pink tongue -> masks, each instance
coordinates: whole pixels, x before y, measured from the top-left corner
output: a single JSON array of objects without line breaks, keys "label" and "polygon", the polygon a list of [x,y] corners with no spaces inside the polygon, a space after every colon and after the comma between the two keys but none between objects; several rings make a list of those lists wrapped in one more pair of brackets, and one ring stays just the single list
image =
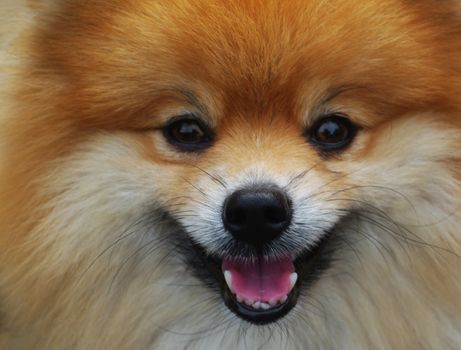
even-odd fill
[{"label": "pink tongue", "polygon": [[269,302],[274,300],[278,301],[290,292],[290,276],[295,270],[291,259],[287,257],[282,259],[268,261],[264,259],[259,259],[258,261],[250,263],[244,263],[224,258],[222,265],[223,272],[227,270],[232,273],[232,288],[237,295],[244,299],[255,301],[262,301]]}]

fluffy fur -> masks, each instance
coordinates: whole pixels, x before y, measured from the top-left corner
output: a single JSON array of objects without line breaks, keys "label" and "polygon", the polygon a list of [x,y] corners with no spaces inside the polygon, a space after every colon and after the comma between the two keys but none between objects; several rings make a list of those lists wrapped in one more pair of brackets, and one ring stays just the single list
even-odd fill
[{"label": "fluffy fur", "polygon": [[[20,41],[19,69],[2,104],[0,190],[0,338],[1,349],[256,349],[461,349],[461,155],[461,24],[458,2],[447,0],[286,1],[266,0],[101,0],[89,1],[55,0],[45,5],[31,1],[34,13],[42,12]],[[227,237],[218,218],[222,201],[233,189],[262,180],[285,186],[294,199],[296,218],[294,249],[305,249],[337,222],[332,264],[311,287],[305,289],[295,309],[278,323],[259,327],[240,320],[225,307],[217,290],[196,277],[185,258],[186,238],[213,251],[216,242]],[[217,130],[218,141],[202,155],[185,155],[169,145],[158,130],[169,118],[185,111],[202,113]],[[317,116],[329,111],[341,111],[362,127],[350,148],[332,157],[321,156],[305,139],[302,132]],[[355,214],[342,220],[345,210]]]}]

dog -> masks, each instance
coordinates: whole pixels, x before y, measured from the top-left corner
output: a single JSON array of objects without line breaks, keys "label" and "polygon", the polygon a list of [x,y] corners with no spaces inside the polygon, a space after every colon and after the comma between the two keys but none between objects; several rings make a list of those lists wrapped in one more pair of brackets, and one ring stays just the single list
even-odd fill
[{"label": "dog", "polygon": [[234,0],[55,0],[30,3],[34,19],[16,38],[15,73],[10,70],[2,104],[0,186],[0,345],[4,349],[461,349],[461,97],[461,14],[458,2],[447,0],[286,1]]}]

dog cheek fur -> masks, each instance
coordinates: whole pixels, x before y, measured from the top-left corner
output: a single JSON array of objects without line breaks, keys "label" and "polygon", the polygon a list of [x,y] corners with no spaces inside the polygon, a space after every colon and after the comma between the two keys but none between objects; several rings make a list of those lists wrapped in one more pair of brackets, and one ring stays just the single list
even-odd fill
[{"label": "dog cheek fur", "polygon": [[[460,160],[454,153],[460,149],[460,127],[427,123],[416,152],[405,151],[405,137],[394,138],[394,143],[386,142],[369,157],[383,162],[365,160],[356,167],[364,170],[355,183],[373,186],[378,182],[409,195],[410,201],[417,201],[417,213],[399,194],[385,196],[379,190],[358,194],[400,223],[407,225],[423,242],[413,242],[412,235],[405,241],[369,223],[361,222],[359,228],[374,239],[360,239],[351,250],[342,248],[332,268],[304,297],[293,313],[278,325],[261,330],[234,319],[218,300],[217,294],[200,285],[183,270],[185,266],[174,256],[167,256],[163,262],[158,262],[169,250],[124,262],[145,243],[150,230],[139,223],[140,236],[119,243],[116,248],[98,258],[95,266],[90,266],[96,257],[135,221],[139,221],[149,203],[144,188],[156,189],[148,175],[140,180],[140,173],[156,172],[151,166],[135,175],[130,163],[105,170],[100,168],[106,161],[104,148],[116,149],[128,158],[135,156],[130,147],[122,148],[128,141],[117,138],[114,146],[107,138],[92,141],[97,149],[79,152],[51,170],[44,165],[57,155],[55,151],[41,157],[37,156],[43,148],[71,148],[78,142],[72,133],[62,131],[68,126],[66,122],[49,123],[62,110],[54,110],[43,101],[55,100],[61,85],[51,83],[39,98],[32,90],[22,96],[30,102],[18,115],[29,116],[8,131],[17,140],[15,156],[7,162],[17,172],[2,179],[1,203],[9,203],[0,209],[1,245],[9,249],[2,254],[1,297],[4,317],[2,332],[12,332],[2,339],[7,349],[41,348],[50,349],[75,348],[145,348],[218,347],[231,348],[236,345],[259,346],[271,340],[275,346],[354,349],[385,348],[456,348],[461,341],[459,333],[460,311],[458,274],[460,269],[458,257],[451,253],[461,251],[459,235]],[[24,185],[38,181],[48,200],[38,201]],[[49,129],[39,141],[29,142],[25,136],[39,129],[43,121]],[[454,47],[439,42],[435,51],[449,53],[452,60],[459,57]],[[22,235],[38,216],[41,222],[27,237]],[[452,88],[448,85],[432,88],[442,95]],[[340,170],[354,174],[353,166],[342,163]],[[391,171],[383,173],[382,168],[388,168],[388,159],[396,159]],[[122,209],[118,204],[127,202],[123,196],[136,192]],[[112,109],[114,97],[106,97],[107,107]],[[7,188],[14,183],[14,190],[26,188],[17,195]],[[344,234],[357,235],[352,224]],[[115,182],[121,187],[108,188],[107,184]],[[418,154],[431,161],[420,162]],[[458,99],[459,94],[453,94],[450,101]],[[158,229],[158,237],[168,233]],[[27,177],[15,176],[28,172]],[[459,120],[459,114],[449,119]]]},{"label": "dog cheek fur", "polygon": [[[393,131],[391,141],[388,134],[381,137],[387,142],[378,144],[367,159],[356,165],[360,170],[347,169],[363,187],[382,185],[403,193],[407,198],[393,192],[368,189],[363,199],[384,211],[395,220],[412,229],[407,241],[393,234],[362,219],[358,226],[351,224],[341,234],[345,239],[354,240],[358,230],[369,235],[371,239],[356,239],[353,249],[340,249],[331,269],[304,295],[296,309],[276,326],[262,330],[238,321],[225,309],[216,292],[208,289],[185,271],[186,267],[161,239],[173,229],[160,224],[161,229],[139,219],[147,214],[156,215],[150,198],[162,192],[157,173],[164,171],[151,162],[141,161],[136,142],[123,136],[102,135],[90,141],[41,181],[41,191],[54,194],[46,209],[48,214],[22,247],[21,263],[7,273],[2,274],[3,297],[12,325],[25,326],[29,335],[14,343],[17,348],[33,346],[54,349],[70,346],[79,349],[91,347],[134,348],[151,346],[176,347],[231,346],[242,335],[247,344],[259,345],[270,339],[275,348],[282,345],[333,348],[367,348],[381,344],[383,348],[411,348],[418,344],[422,347],[443,348],[447,343],[460,341],[457,329],[459,304],[455,303],[460,286],[454,276],[459,269],[458,246],[455,206],[458,202],[460,185],[447,161],[446,155],[459,142],[457,130],[447,131],[446,125],[428,121],[415,130],[413,120],[409,119]],[[137,232],[105,253],[104,249],[129,233],[134,224]],[[149,254],[150,244],[145,250],[137,251],[151,241],[159,247],[155,254]],[[48,334],[43,344],[37,344],[38,334]],[[435,188],[427,193],[421,191],[432,181]],[[12,264],[14,252],[7,252],[7,263]],[[418,211],[414,212],[408,200],[416,202]],[[429,139],[434,146],[425,148],[424,141]],[[389,168],[390,172],[382,172],[383,166]],[[136,252],[141,255],[126,260]],[[415,136],[422,137],[415,145]]]},{"label": "dog cheek fur", "polygon": [[460,195],[459,156],[452,151],[459,148],[459,126],[450,122],[441,122],[442,115],[425,115],[409,116],[383,128],[377,133],[371,133],[376,146],[367,148],[369,156],[356,163],[338,164],[338,168],[350,175],[350,180],[357,188],[351,191],[348,197],[366,204],[360,225],[346,237],[353,241],[355,256],[350,256],[338,269],[344,273],[344,278],[339,278],[346,284],[333,288],[339,290],[348,290],[355,293],[341,296],[340,300],[350,300],[356,315],[346,325],[367,330],[371,346],[376,343],[385,344],[382,348],[442,348],[451,346],[460,340],[458,331],[460,304],[455,296],[461,286],[459,280],[455,276],[460,267],[459,254],[461,243],[459,236],[459,201]]},{"label": "dog cheek fur", "polygon": [[[187,267],[175,254],[174,244],[170,244],[167,236],[176,228],[169,226],[158,212],[155,199],[161,192],[159,172],[152,163],[140,160],[139,153],[133,150],[133,143],[125,137],[110,137],[106,135],[90,140],[88,145],[66,159],[56,162],[57,169],[40,180],[40,192],[53,199],[43,203],[39,211],[47,213],[27,236],[19,237],[3,257],[9,266],[4,265],[1,281],[3,300],[8,316],[5,321],[19,332],[26,332],[31,338],[22,336],[16,347],[33,347],[54,349],[68,347],[79,349],[99,347],[122,348],[141,348],[150,342],[149,338],[160,332],[159,327],[172,328],[178,319],[187,319],[194,309],[194,305],[205,297],[213,301],[216,296],[203,287],[185,271]],[[42,344],[37,342],[41,334],[46,334]],[[17,258],[22,261],[17,266],[13,263]],[[119,334],[113,333],[118,328]]]}]

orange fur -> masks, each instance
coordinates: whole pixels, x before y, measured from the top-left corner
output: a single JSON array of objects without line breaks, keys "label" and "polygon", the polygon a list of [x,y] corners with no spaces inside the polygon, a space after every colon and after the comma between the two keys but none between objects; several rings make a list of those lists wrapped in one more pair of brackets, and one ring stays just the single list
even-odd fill
[{"label": "orange fur", "polygon": [[[460,260],[461,136],[461,18],[455,1],[368,0],[364,1],[189,0],[57,1],[34,22],[20,46],[24,54],[19,73],[9,87],[8,114],[0,129],[2,153],[0,173],[0,342],[7,349],[102,349],[216,347],[232,348],[233,341],[221,333],[200,338],[186,307],[176,305],[186,298],[196,304],[208,290],[164,290],[153,285],[164,278],[149,270],[146,261],[130,263],[127,272],[120,267],[137,249],[139,241],[123,241],[110,257],[93,260],[123,232],[109,232],[119,229],[152,203],[180,210],[196,210],[197,202],[184,200],[185,195],[201,201],[199,190],[216,192],[220,185],[204,176],[203,171],[235,184],[252,171],[281,180],[315,166],[312,176],[300,187],[307,191],[325,186],[330,193],[352,189],[325,208],[332,211],[351,199],[370,203],[417,234],[404,238],[390,237],[362,222],[361,230],[371,233],[372,241],[360,242],[341,253],[352,279],[348,281],[339,265],[309,292],[329,319],[315,316],[315,305],[298,306],[305,315],[283,321],[289,332],[278,334],[280,343],[299,349],[302,344],[324,349],[390,349],[457,348],[461,346]],[[322,107],[342,111],[363,128],[350,148],[335,157],[325,160],[302,136]],[[182,155],[166,143],[159,130],[172,115],[182,109],[202,112],[217,131],[217,143],[202,155]],[[252,328],[244,336],[249,345],[260,346],[267,341],[266,333]],[[167,259],[166,273],[182,275],[182,267]],[[180,340],[164,330],[182,324]],[[228,337],[238,337],[237,319],[229,327]],[[119,268],[126,279],[118,284],[115,276]],[[158,303],[164,299],[170,310],[158,309]],[[394,193],[382,193],[377,188],[388,186]],[[213,327],[198,315],[205,329]],[[184,278],[192,284],[199,283],[191,276]],[[380,255],[373,242],[384,247]],[[147,261],[157,263],[161,254]]]}]

